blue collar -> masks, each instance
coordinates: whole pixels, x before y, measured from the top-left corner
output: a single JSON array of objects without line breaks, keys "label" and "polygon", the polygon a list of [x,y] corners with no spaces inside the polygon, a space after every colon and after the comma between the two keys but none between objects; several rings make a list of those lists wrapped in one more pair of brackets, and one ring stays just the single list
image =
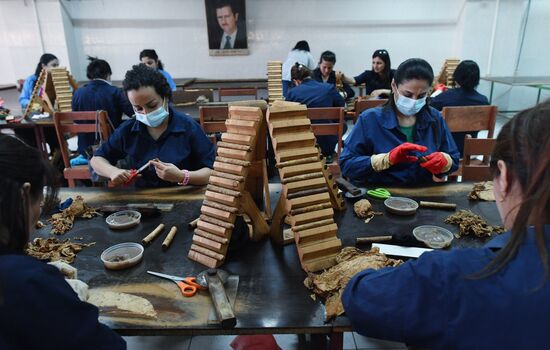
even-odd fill
[{"label": "blue collar", "polygon": [[[391,106],[384,106],[381,113],[377,117],[378,121],[381,126],[387,129],[395,129],[399,127],[397,115]],[[438,113],[436,110],[432,109],[430,113],[428,110],[429,106],[428,108],[424,108],[417,114],[415,127],[419,130],[421,129],[425,129],[431,126],[436,120],[434,113]]]},{"label": "blue collar", "polygon": [[[167,128],[163,134],[170,133],[181,133],[186,132],[187,128],[186,125],[185,120],[179,112],[175,111],[169,106],[169,120]],[[147,126],[140,122],[134,119],[134,123],[131,129],[132,132],[141,132],[139,131],[147,132]]]}]

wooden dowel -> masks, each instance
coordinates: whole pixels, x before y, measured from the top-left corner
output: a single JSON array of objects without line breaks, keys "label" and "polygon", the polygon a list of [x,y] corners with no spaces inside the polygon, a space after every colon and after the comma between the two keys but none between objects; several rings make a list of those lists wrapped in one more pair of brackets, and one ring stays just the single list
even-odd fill
[{"label": "wooden dowel", "polygon": [[334,221],[331,217],[331,219],[327,219],[318,221],[292,227],[292,230],[296,232],[317,227],[328,225],[329,225],[335,222]]},{"label": "wooden dowel", "polygon": [[313,173],[295,176],[284,179],[281,180],[281,183],[284,184],[300,181],[315,178],[322,177],[324,176],[322,172],[317,172]]},{"label": "wooden dowel", "polygon": [[244,166],[250,166],[250,161],[246,161],[229,158],[217,156],[215,160],[219,162],[221,162],[229,164]]},{"label": "wooden dowel", "polygon": [[223,255],[216,252],[212,251],[208,249],[195,244],[192,244],[190,248],[190,250],[193,250],[200,253],[212,258],[213,258],[219,261],[223,261],[224,260],[224,256]]},{"label": "wooden dowel", "polygon": [[322,193],[328,192],[327,191],[326,187],[322,187],[322,188],[311,189],[295,192],[287,195],[287,199],[292,199],[300,197],[305,196]]},{"label": "wooden dowel", "polygon": [[149,234],[144,238],[142,240],[142,244],[145,246],[149,245],[161,232],[164,228],[165,225],[161,223]]},{"label": "wooden dowel", "polygon": [[357,237],[356,239],[356,243],[359,244],[364,244],[378,242],[384,242],[393,240],[391,235],[385,235],[387,236],[383,236],[363,237]]},{"label": "wooden dowel", "polygon": [[332,204],[329,202],[325,203],[323,203],[309,206],[300,208],[294,209],[290,211],[290,215],[295,215],[324,209],[332,207]]},{"label": "wooden dowel", "polygon": [[197,225],[199,218],[197,218],[192,221],[188,223],[188,228],[190,229],[194,229],[198,226]]},{"label": "wooden dowel", "polygon": [[422,207],[428,208],[447,209],[451,210],[455,210],[457,205],[454,203],[431,202],[429,202],[431,201],[420,201],[419,205]]},{"label": "wooden dowel", "polygon": [[305,164],[314,162],[319,161],[319,157],[315,156],[313,157],[308,157],[299,159],[291,160],[284,162],[283,162],[276,164],[276,167],[279,168],[296,165]]},{"label": "wooden dowel", "polygon": [[228,243],[229,240],[228,239],[205,231],[197,228],[194,232],[198,235],[211,240],[219,243],[224,244]]},{"label": "wooden dowel", "polygon": [[214,218],[211,217],[203,214],[204,215],[200,215],[200,220],[228,229],[233,229],[234,227],[234,225],[230,223]]},{"label": "wooden dowel", "polygon": [[222,147],[232,149],[248,151],[251,151],[251,147],[246,145],[237,144],[220,141],[217,143],[217,147]]},{"label": "wooden dowel", "polygon": [[239,197],[241,196],[241,192],[223,188],[221,187],[210,184],[208,185],[207,186],[207,190],[223,194],[235,197]]},{"label": "wooden dowel", "polygon": [[163,243],[162,244],[162,248],[163,250],[167,250],[171,244],[175,235],[177,231],[177,227],[173,225]]},{"label": "wooden dowel", "polygon": [[231,174],[214,170],[212,170],[211,173],[212,176],[216,176],[219,177],[236,181],[241,182],[242,182],[246,179],[243,176]]},{"label": "wooden dowel", "polygon": [[203,205],[218,209],[232,213],[236,213],[238,212],[238,208],[228,206],[223,204],[208,200],[205,199],[203,202]]}]

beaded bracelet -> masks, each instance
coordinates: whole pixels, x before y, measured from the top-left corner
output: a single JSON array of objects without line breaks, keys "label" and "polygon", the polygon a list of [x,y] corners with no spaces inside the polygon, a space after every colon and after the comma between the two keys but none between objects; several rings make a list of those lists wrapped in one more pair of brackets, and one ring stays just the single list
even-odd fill
[{"label": "beaded bracelet", "polygon": [[184,169],[182,170],[183,172],[184,177],[183,180],[180,182],[178,182],[178,185],[182,186],[186,186],[189,182],[190,178],[190,174],[188,170]]}]

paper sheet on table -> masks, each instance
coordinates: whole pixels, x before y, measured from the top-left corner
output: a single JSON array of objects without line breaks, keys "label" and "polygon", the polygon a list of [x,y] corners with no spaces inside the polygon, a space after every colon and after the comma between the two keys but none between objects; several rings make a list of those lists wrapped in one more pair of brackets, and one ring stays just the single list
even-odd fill
[{"label": "paper sheet on table", "polygon": [[380,252],[386,255],[392,256],[403,257],[417,258],[421,255],[426,252],[434,250],[429,248],[407,247],[387,244],[373,243],[371,247],[375,247],[379,248]]}]

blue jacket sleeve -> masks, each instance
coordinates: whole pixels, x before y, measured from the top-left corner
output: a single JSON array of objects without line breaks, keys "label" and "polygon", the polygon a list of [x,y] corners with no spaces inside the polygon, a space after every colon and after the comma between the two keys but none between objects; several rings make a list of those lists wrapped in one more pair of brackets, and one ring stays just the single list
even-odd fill
[{"label": "blue jacket sleeve", "polygon": [[[106,326],[98,322],[98,310],[95,306],[79,300],[76,294],[66,282],[57,269],[40,262],[26,264],[24,269],[20,267],[18,274],[12,274],[12,280],[2,286],[3,290],[11,300],[6,310],[12,315],[9,323],[3,325],[3,333],[13,335],[13,343],[21,344],[21,348],[35,349],[44,347],[54,349],[126,349],[126,345],[123,339]],[[61,327],[58,322],[63,322]]]},{"label": "blue jacket sleeve", "polygon": [[366,179],[373,171],[371,163],[372,147],[369,143],[367,135],[367,115],[362,114],[346,140],[344,148],[339,158],[339,163],[343,176],[353,179]]},{"label": "blue jacket sleeve", "polygon": [[445,265],[441,263],[441,254],[425,253],[417,261],[410,261],[398,267],[384,268],[376,271],[371,269],[360,272],[350,280],[342,296],[342,301],[346,314],[356,331],[362,335],[403,342],[419,346],[427,344],[430,340],[448,331],[447,322],[449,293]]},{"label": "blue jacket sleeve", "polygon": [[205,167],[213,168],[213,164],[215,159],[215,148],[213,144],[210,140],[205,134],[199,124],[193,121],[190,125],[193,125],[191,134],[192,136],[192,143],[191,141],[192,149],[192,159],[190,163],[194,165],[194,169],[188,169],[191,170],[198,170]]},{"label": "blue jacket sleeve", "polygon": [[452,136],[445,121],[439,112],[437,112],[439,120],[441,125],[440,132],[441,145],[440,146],[439,151],[449,154],[452,159],[453,163],[452,167],[450,169],[446,174],[452,173],[457,170],[459,165],[460,153]]},{"label": "blue jacket sleeve", "polygon": [[36,78],[32,75],[25,80],[19,99],[19,103],[20,103],[22,109],[26,108],[30,102],[30,98],[31,98],[35,82],[36,82]]},{"label": "blue jacket sleeve", "polygon": [[347,96],[346,99],[349,99],[354,97],[355,96],[355,92],[351,87],[350,85],[344,82],[343,83],[343,87],[345,91]]},{"label": "blue jacket sleeve", "polygon": [[123,89],[118,89],[116,96],[116,100],[118,104],[120,109],[126,116],[131,117],[133,116],[135,112],[134,112],[133,108],[126,95],[122,90]]}]

